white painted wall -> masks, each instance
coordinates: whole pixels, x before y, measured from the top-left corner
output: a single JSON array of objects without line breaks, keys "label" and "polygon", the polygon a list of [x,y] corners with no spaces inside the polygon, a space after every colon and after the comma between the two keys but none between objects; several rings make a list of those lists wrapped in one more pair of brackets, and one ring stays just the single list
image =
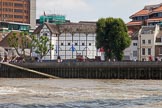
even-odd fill
[{"label": "white painted wall", "polygon": [[[143,34],[140,33],[138,39],[139,37],[139,42],[138,40],[139,44],[139,47],[138,45],[139,49],[139,57],[138,57],[140,61],[144,60],[148,61],[149,60],[149,56],[152,56],[153,60],[155,59],[155,46],[156,42],[154,41],[156,41],[156,37],[159,32],[159,27],[157,24],[155,27],[155,31],[154,29],[153,33],[149,33]],[[148,54],[148,48],[151,48],[151,55]],[[144,47],[145,51],[145,55],[142,54],[142,50]],[[147,40],[151,40],[151,44],[147,42],[149,41]],[[145,44],[142,43],[143,40],[145,40]]]},{"label": "white painted wall", "polygon": [[131,45],[127,48],[124,50],[124,56],[130,57],[129,58],[129,60],[134,61],[138,60],[137,59],[138,51],[137,50],[138,44],[138,40],[132,40],[131,43]]},{"label": "white painted wall", "polygon": [[[72,35],[71,33],[64,33],[60,34],[59,38],[54,34],[51,34],[50,31],[46,25],[44,25],[44,26],[40,32],[40,36],[43,36],[45,34],[48,36],[54,46],[54,50],[53,50],[47,54],[48,55],[44,57],[43,60],[52,60],[57,59],[58,54],[61,58],[62,59],[75,59],[77,54],[83,55],[85,58],[86,54],[88,58],[95,58],[97,49],[96,51],[95,42],[96,34],[88,34],[86,39],[86,34],[82,33],[76,33]],[[72,49],[72,43],[75,50],[73,52]],[[33,54],[34,56],[38,56],[34,53]],[[59,41],[57,40],[59,39]],[[87,38],[87,42],[86,40]]]},{"label": "white painted wall", "polygon": [[[75,59],[77,54],[82,54],[80,55],[86,56],[86,54],[88,58],[95,58],[96,54],[95,39],[96,35],[94,34],[88,34],[86,39],[86,34],[80,33],[81,34],[77,33],[73,34],[73,38],[72,39],[72,34],[68,33],[62,33],[59,38],[59,55],[60,55],[62,59]],[[72,51],[72,45],[73,43],[73,46],[75,50],[76,51]],[[55,58],[57,58],[58,53],[55,53]],[[58,44],[58,40],[56,40],[56,44],[57,43],[55,46]],[[87,42],[86,40],[87,38]]]}]

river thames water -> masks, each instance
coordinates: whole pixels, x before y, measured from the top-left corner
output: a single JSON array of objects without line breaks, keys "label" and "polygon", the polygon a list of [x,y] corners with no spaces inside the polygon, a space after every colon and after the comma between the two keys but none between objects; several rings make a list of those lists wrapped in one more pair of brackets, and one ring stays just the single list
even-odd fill
[{"label": "river thames water", "polygon": [[162,80],[96,80],[76,79],[0,79],[0,108],[162,108]]}]

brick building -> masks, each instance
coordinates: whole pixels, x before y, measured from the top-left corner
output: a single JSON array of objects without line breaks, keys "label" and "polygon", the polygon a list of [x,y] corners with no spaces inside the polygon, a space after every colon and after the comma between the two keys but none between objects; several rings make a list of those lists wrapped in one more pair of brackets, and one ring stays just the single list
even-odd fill
[{"label": "brick building", "polygon": [[35,18],[36,20],[36,0],[0,0],[0,21],[12,22],[25,23],[30,24],[31,26],[31,28],[35,28],[36,23]]}]

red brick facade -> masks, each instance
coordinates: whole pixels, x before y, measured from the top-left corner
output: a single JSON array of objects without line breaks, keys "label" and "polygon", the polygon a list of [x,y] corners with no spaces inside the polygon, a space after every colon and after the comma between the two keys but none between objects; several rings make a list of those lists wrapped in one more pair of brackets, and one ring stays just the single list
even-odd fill
[{"label": "red brick facade", "polygon": [[29,25],[30,21],[30,0],[0,0],[0,21],[16,22],[23,23],[28,23]]}]

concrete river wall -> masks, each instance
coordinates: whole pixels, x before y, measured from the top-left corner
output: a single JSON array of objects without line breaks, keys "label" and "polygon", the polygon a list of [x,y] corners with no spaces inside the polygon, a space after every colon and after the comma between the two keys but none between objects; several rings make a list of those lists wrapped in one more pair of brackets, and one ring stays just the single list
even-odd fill
[{"label": "concrete river wall", "polygon": [[[44,62],[42,63],[18,63],[14,64],[23,67],[41,72],[58,77],[63,78],[73,78],[100,79],[162,79],[162,62],[74,62],[76,63],[70,62],[61,63],[51,62]],[[33,76],[31,74],[31,76],[21,70],[21,71],[16,70],[18,69],[10,69],[7,71],[12,71],[12,74],[14,74],[7,77],[10,77],[17,76],[18,72],[24,76],[29,77]],[[0,74],[0,78],[1,77],[5,75],[6,77],[8,72],[4,72]]]}]

